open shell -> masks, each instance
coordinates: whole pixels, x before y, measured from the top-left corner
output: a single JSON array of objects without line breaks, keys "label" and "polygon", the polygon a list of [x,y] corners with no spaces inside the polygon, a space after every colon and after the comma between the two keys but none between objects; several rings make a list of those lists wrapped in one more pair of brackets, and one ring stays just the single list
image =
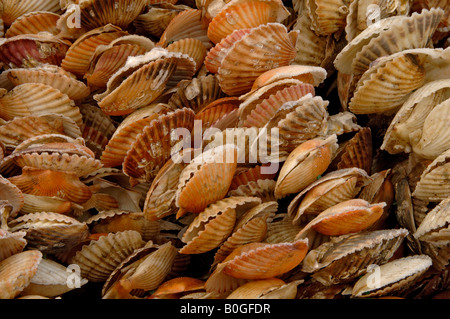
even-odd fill
[{"label": "open shell", "polygon": [[60,18],[60,15],[56,13],[48,11],[34,11],[21,15],[18,19],[14,21],[5,33],[5,37],[7,38],[23,34],[37,34],[41,32],[48,32],[55,35],[59,33],[57,26],[57,22]]}]

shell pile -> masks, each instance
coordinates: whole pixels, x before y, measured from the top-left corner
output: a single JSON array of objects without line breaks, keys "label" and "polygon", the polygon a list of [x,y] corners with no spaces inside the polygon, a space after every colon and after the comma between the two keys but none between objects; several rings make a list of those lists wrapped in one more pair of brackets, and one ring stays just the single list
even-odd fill
[{"label": "shell pile", "polygon": [[257,299],[446,298],[450,289],[450,1],[442,0],[23,0],[0,0],[0,298],[207,299]]}]

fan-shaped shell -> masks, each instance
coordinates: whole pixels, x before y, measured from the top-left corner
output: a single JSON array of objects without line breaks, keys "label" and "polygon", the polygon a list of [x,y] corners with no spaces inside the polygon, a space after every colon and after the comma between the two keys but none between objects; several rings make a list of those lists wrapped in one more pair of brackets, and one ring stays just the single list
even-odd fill
[{"label": "fan-shaped shell", "polygon": [[0,262],[0,290],[2,299],[13,299],[22,292],[25,287],[29,284],[32,277],[36,274],[38,266],[42,258],[42,253],[37,250],[29,250],[15,254]]},{"label": "fan-shaped shell", "polygon": [[[180,175],[178,188],[176,194],[176,205],[180,208],[177,217],[181,217],[187,212],[198,213],[208,206],[207,205],[225,197],[231,184],[232,179],[237,166],[237,151],[235,145],[223,145],[215,148],[212,148],[196,157],[185,167]],[[192,198],[197,199],[192,202]]]},{"label": "fan-shaped shell", "polygon": [[18,231],[13,233],[9,232],[8,230],[0,229],[0,248],[1,246],[0,253],[0,262],[9,257],[13,255],[23,251],[23,250],[27,244],[25,237],[26,233],[22,231]]},{"label": "fan-shaped shell", "polygon": [[29,247],[33,247],[47,253],[55,253],[70,249],[78,244],[82,241],[87,238],[89,231],[86,224],[71,217],[56,213],[44,212],[23,215],[11,221],[9,224],[11,232],[20,231],[27,232],[25,237]]},{"label": "fan-shaped shell", "polygon": [[60,18],[60,15],[56,13],[48,11],[36,11],[34,12],[30,12],[22,15],[15,20],[8,29],[5,34],[6,38],[12,37],[17,35],[26,34],[37,34],[41,32],[48,32],[55,35],[59,33],[57,26],[57,22]]}]

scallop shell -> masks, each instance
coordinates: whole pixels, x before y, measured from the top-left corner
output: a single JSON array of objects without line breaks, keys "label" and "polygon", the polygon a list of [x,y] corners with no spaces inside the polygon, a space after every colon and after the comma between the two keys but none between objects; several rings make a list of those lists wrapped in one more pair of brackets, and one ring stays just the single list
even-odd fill
[{"label": "scallop shell", "polygon": [[137,31],[157,37],[161,37],[161,36],[167,27],[170,22],[176,15],[182,11],[191,8],[183,5],[160,4],[157,6],[151,6],[147,12],[141,14],[133,21],[133,25],[136,27]]},{"label": "scallop shell", "polygon": [[71,137],[76,138],[81,136],[81,131],[77,124],[72,120],[64,115],[52,114],[47,115],[29,116],[19,117],[7,122],[0,126],[0,140],[5,146],[9,154],[13,149],[27,139],[44,134],[65,134]]},{"label": "scallop shell", "polygon": [[18,187],[12,183],[6,178],[0,175],[0,200],[7,200],[12,207],[12,209],[10,213],[10,217],[14,218],[22,209],[24,205],[24,195]]},{"label": "scallop shell", "polygon": [[83,123],[80,128],[82,132],[82,136],[86,144],[95,154],[96,158],[100,158],[106,146],[115,132],[116,130],[116,124],[111,118],[102,112],[99,108],[94,105],[84,104],[79,106],[83,119]]},{"label": "scallop shell", "polygon": [[204,290],[205,281],[199,279],[191,277],[178,277],[166,281],[159,286],[156,290],[148,299],[178,299],[180,295],[185,295],[192,292],[200,290]]},{"label": "scallop shell", "polygon": [[202,66],[207,53],[207,50],[203,43],[198,39],[194,38],[185,38],[173,42],[165,48],[170,52],[179,52],[185,54],[189,56],[194,60],[195,64],[195,69],[194,73],[197,73]]},{"label": "scallop shell", "polygon": [[220,10],[214,17],[208,25],[208,36],[211,41],[216,44],[235,30],[256,27],[267,23],[276,22],[281,23],[290,14],[281,1],[231,1]]},{"label": "scallop shell", "polygon": [[56,13],[48,11],[34,11],[36,12],[31,12],[21,15],[18,19],[14,21],[5,33],[5,37],[8,38],[19,35],[24,34],[37,34],[41,32],[48,32],[55,35],[59,33],[59,31],[56,25],[58,20],[60,19],[60,15]]},{"label": "scallop shell", "polygon": [[41,196],[56,196],[62,199],[81,204],[90,199],[92,193],[89,187],[80,181],[79,177],[74,173],[69,171],[65,172],[61,171],[45,170],[25,166],[22,169],[22,174],[8,178],[15,185],[24,193]]},{"label": "scallop shell", "polygon": [[350,111],[356,114],[391,113],[396,110],[404,103],[411,92],[424,84],[425,75],[425,71],[420,57],[412,54],[406,54],[382,61],[380,65],[376,65],[368,70],[359,81],[352,98],[350,99],[348,107]]},{"label": "scallop shell", "polygon": [[5,25],[9,26],[16,20],[23,15],[31,12],[40,11],[58,12],[61,9],[59,1],[55,0],[47,1],[34,1],[30,0],[17,3],[14,1],[8,0],[2,2],[2,18],[4,21]]},{"label": "scallop shell", "polygon": [[303,143],[315,138],[326,136],[328,132],[328,120],[329,116],[327,111],[328,101],[325,101],[319,96],[314,97],[309,93],[297,100],[284,103],[274,114],[268,122],[264,125],[264,129],[271,130],[274,128],[278,128],[278,138],[280,143],[279,148],[283,151],[290,152]]},{"label": "scallop shell", "polygon": [[69,263],[76,264],[80,267],[82,277],[87,279],[92,282],[98,282],[105,281],[118,265],[136,249],[143,247],[145,243],[142,238],[139,232],[130,230],[115,233],[111,233],[105,236],[101,236],[98,240],[92,240],[89,244],[85,245],[78,251],[76,253]]},{"label": "scallop shell", "polygon": [[277,202],[273,201],[262,203],[252,208],[237,219],[232,232],[228,238],[223,243],[216,252],[214,256],[214,261],[211,267],[213,267],[218,263],[222,262],[232,251],[241,245],[243,245],[254,242],[260,242],[265,238],[267,231],[267,224],[273,215],[277,212],[278,206]]},{"label": "scallop shell", "polygon": [[82,122],[82,117],[78,108],[73,101],[68,96],[57,89],[45,84],[35,83],[25,83],[17,86],[2,97],[0,99],[0,113],[2,118],[8,120],[12,120],[16,117],[20,117],[32,115],[46,115],[51,113],[64,115],[72,119],[76,124],[80,126]]},{"label": "scallop shell", "polygon": [[0,43],[0,61],[4,63],[4,68],[11,68],[34,67],[42,63],[45,63],[60,66],[69,48],[69,43],[59,39],[52,35],[45,33],[41,33],[39,34],[31,34],[19,35],[6,39]]},{"label": "scallop shell", "polygon": [[[180,208],[177,214],[178,218],[182,216],[187,212],[198,213],[204,210],[209,204],[225,197],[227,193],[237,166],[237,151],[235,145],[223,145],[211,149],[194,158],[183,170],[180,175],[178,187],[176,194],[176,205]],[[192,198],[197,198],[193,203]]]},{"label": "scallop shell", "polygon": [[340,169],[355,167],[363,169],[370,175],[373,157],[373,150],[372,133],[370,127],[363,127],[349,140],[341,144],[337,152],[336,156],[333,160],[333,162],[330,166]]},{"label": "scallop shell", "polygon": [[111,41],[108,45],[101,45],[97,46],[90,62],[89,68],[84,76],[89,87],[106,88],[109,78],[119,69],[124,66],[129,56],[136,56],[144,54],[154,48],[154,42],[146,37],[137,35],[125,35]]},{"label": "scallop shell", "polygon": [[450,147],[449,141],[450,139],[446,131],[445,127],[450,118],[450,97],[448,99],[435,106],[425,119],[422,130],[420,135],[415,132],[416,135],[412,141],[412,148],[414,153],[426,159],[434,159]]},{"label": "scallop shell", "polygon": [[348,7],[351,1],[339,0],[308,0],[305,4],[307,12],[311,18],[312,24],[312,29],[316,31],[320,35],[330,35],[339,31],[344,30],[346,23],[346,17],[348,13]]},{"label": "scallop shell", "polygon": [[10,231],[14,232],[18,231],[22,231],[26,232],[25,239],[27,240],[28,246],[38,249],[43,252],[48,253],[55,253],[70,249],[88,237],[89,230],[86,224],[71,217],[56,213],[44,212],[23,215],[13,220],[9,223]]},{"label": "scallop shell", "polygon": [[79,100],[85,98],[90,94],[90,90],[83,82],[79,81],[72,75],[66,72],[57,66],[47,65],[49,66],[40,66],[33,68],[25,68],[11,69],[7,71],[7,75],[11,82],[16,86],[25,83],[43,83],[61,91],[62,93],[67,94],[70,99],[75,100]]},{"label": "scallop shell", "polygon": [[254,81],[263,73],[267,70],[290,64],[296,55],[295,44],[298,35],[298,31],[288,31],[284,25],[277,23],[268,23],[257,27],[251,28],[249,33],[243,36],[240,40],[236,41],[226,54],[218,69],[218,77],[221,88],[227,95],[240,95],[246,93],[251,90]]},{"label": "scallop shell", "polygon": [[194,124],[194,112],[188,108],[184,108],[167,114],[160,116],[143,129],[142,133],[138,134],[135,141],[131,146],[124,159],[123,166],[124,173],[134,179],[138,180],[140,179],[149,181],[155,176],[158,171],[172,155],[172,148],[181,137],[173,135],[174,130],[178,135],[180,130],[186,130],[191,131]]},{"label": "scallop shell", "polygon": [[196,114],[208,105],[217,100],[225,97],[225,94],[221,90],[217,77],[213,74],[209,74],[195,77],[190,80],[185,80],[181,81],[177,84],[176,91],[171,96],[167,103],[170,106],[175,109],[176,108],[190,107]]},{"label": "scallop shell", "polygon": [[[238,121],[238,112],[240,101],[237,97],[223,97],[225,98],[220,98],[212,102],[207,105],[196,114],[194,121],[200,121],[202,128],[203,133],[208,134],[206,130],[216,128],[222,130],[235,127]],[[194,132],[196,127],[194,123]]]},{"label": "scallop shell", "polygon": [[36,274],[38,266],[42,259],[42,253],[37,250],[29,250],[15,254],[0,262],[0,290],[1,292],[0,299],[13,299],[19,295],[31,281],[32,277]]},{"label": "scallop shell", "polygon": [[309,93],[313,96],[315,95],[314,87],[310,84],[306,84],[301,83],[301,84],[290,86],[279,90],[274,94],[271,95],[258,104],[254,108],[243,121],[242,126],[246,127],[250,127],[254,126],[259,127],[264,127],[276,113],[285,103],[292,101],[297,101],[301,98]]},{"label": "scallop shell", "polygon": [[[394,295],[401,293],[419,281],[424,276],[426,271],[431,267],[432,261],[430,257],[426,255],[414,255],[397,259],[382,265],[378,269],[374,269],[366,274],[357,281],[353,287],[352,292],[352,298],[369,298],[377,296]],[[376,271],[379,275],[377,277]]]},{"label": "scallop shell", "polygon": [[333,154],[337,148],[337,139],[335,135],[325,138],[327,139],[316,138],[303,143],[290,153],[286,161],[281,168],[275,189],[275,196],[278,198],[282,198],[289,194],[300,192],[310,184],[314,182],[319,175],[325,172],[331,162]]},{"label": "scallop shell", "polygon": [[62,68],[72,73],[81,79],[85,75],[89,68],[90,62],[95,53],[96,48],[101,45],[107,45],[112,41],[120,37],[128,34],[127,32],[123,31],[118,27],[109,24],[104,26],[88,31],[74,41],[67,51],[65,56],[61,63]]},{"label": "scallop shell", "polygon": [[438,244],[446,244],[446,238],[448,235],[448,214],[450,206],[449,205],[450,199],[446,198],[440,202],[437,206],[427,213],[425,217],[422,221],[413,235],[419,240],[424,241],[430,242]]},{"label": "scallop shell", "polygon": [[307,252],[308,240],[300,240],[290,243],[271,244],[263,243],[252,243],[241,246],[235,249],[224,261],[225,265],[223,272],[228,275],[237,278],[251,280],[272,278],[288,272],[301,263]]},{"label": "scallop shell", "polygon": [[153,252],[144,258],[130,275],[120,279],[120,283],[126,290],[130,291],[134,289],[141,289],[145,291],[149,291],[157,288],[164,280],[169,273],[171,269],[177,253],[177,249],[173,246],[171,242],[164,243],[166,244],[161,245]]},{"label": "scallop shell", "polygon": [[12,233],[7,230],[0,229],[0,248],[1,246],[0,253],[0,262],[9,257],[15,254],[22,252],[27,244],[27,242],[24,238],[26,234],[25,232],[16,232]]},{"label": "scallop shell", "polygon": [[229,197],[218,201],[209,205],[204,211],[200,212],[190,224],[184,233],[181,239],[185,244],[179,251],[182,254],[202,254],[220,246],[228,237],[232,232],[236,222],[239,207],[259,204],[260,202],[259,198],[235,197]]},{"label": "scallop shell", "polygon": [[159,223],[146,219],[142,212],[133,212],[121,210],[110,210],[106,211],[101,211],[84,222],[90,227],[90,233],[114,233],[127,230],[134,230],[139,232],[145,241],[154,240],[159,233],[160,229]]},{"label": "scallop shell", "polygon": [[310,84],[315,87],[317,87],[326,79],[327,75],[326,70],[319,66],[315,66],[292,64],[294,65],[283,66],[277,67],[267,71],[261,74],[253,83],[251,92],[252,92],[262,87],[279,81],[285,79],[296,79],[304,83]]},{"label": "scallop shell", "polygon": [[410,134],[422,128],[427,116],[436,105],[442,102],[448,91],[450,86],[450,81],[446,80],[437,80],[426,83],[411,94],[395,115],[386,132],[381,146],[381,150],[385,150],[391,154],[395,154],[403,152],[411,152],[411,147]]},{"label": "scallop shell", "polygon": [[450,189],[446,183],[448,171],[450,168],[450,164],[448,161],[450,153],[450,150],[447,150],[436,158],[423,172],[412,194],[413,197],[422,200],[430,202],[439,202],[447,198],[449,194]]},{"label": "scallop shell", "polygon": [[328,285],[350,281],[365,273],[368,266],[372,264],[380,265],[388,261],[399,247],[408,233],[407,229],[386,229],[384,230],[370,231],[365,231],[353,234],[336,237],[314,249],[309,251],[302,263],[302,269],[304,272],[311,273],[311,276],[323,284]]},{"label": "scallop shell", "polygon": [[57,197],[37,196],[38,195],[23,194],[23,207],[21,210],[21,214],[27,214],[39,212],[52,212],[60,214],[68,214],[73,211],[74,205],[69,201],[64,200]]},{"label": "scallop shell", "polygon": [[54,298],[86,284],[88,281],[83,278],[79,278],[79,282],[74,281],[72,285],[67,283],[71,283],[71,274],[73,274],[70,268],[66,267],[63,265],[50,259],[43,258],[39,264],[36,273],[31,280],[28,286],[22,291],[21,295],[38,295],[50,298]]},{"label": "scallop shell", "polygon": [[361,169],[355,168],[350,168],[346,169],[340,169],[326,174],[308,186],[297,195],[290,203],[288,207],[288,212],[293,218],[293,222],[298,224],[303,214],[312,214],[317,215],[326,209],[335,205],[341,202],[355,198],[364,186],[368,184],[371,179],[366,172]]},{"label": "scallop shell", "polygon": [[380,218],[383,213],[383,209],[387,204],[383,202],[381,203],[371,204],[364,200],[360,199],[350,199],[339,203],[324,210],[319,214],[301,230],[297,236],[297,238],[303,238],[311,228],[312,229],[326,236],[339,236],[362,231],[367,229],[375,223]]},{"label": "scallop shell", "polygon": [[250,182],[257,182],[258,180],[273,179],[276,177],[276,173],[267,172],[267,165],[260,164],[250,167],[241,167],[237,168],[236,172],[233,178],[232,183],[229,190],[231,191],[236,189],[242,185],[246,185]]},{"label": "scallop shell", "polygon": [[[406,49],[426,48],[430,37],[434,32],[444,12],[439,8],[432,8],[429,10],[424,9],[420,14],[415,12],[411,16],[401,20],[401,23],[394,25],[386,31],[380,33],[380,35],[374,38],[357,53],[352,63],[353,72],[359,73],[363,73],[369,68],[370,64],[378,58],[396,53]],[[399,36],[406,33],[409,36]]]},{"label": "scallop shell", "polygon": [[237,189],[231,190],[226,196],[250,196],[259,197],[263,202],[274,201],[278,200],[275,197],[274,192],[276,181],[271,179],[260,179],[256,181],[251,181],[244,185],[240,185]]},{"label": "scallop shell", "polygon": [[180,12],[173,18],[165,29],[156,45],[166,48],[169,43],[182,39],[187,38],[194,38],[200,40],[208,50],[213,46],[207,35],[207,28],[202,21],[202,11],[198,9],[189,8]]},{"label": "scallop shell", "polygon": [[169,89],[176,85],[180,80],[192,78],[195,70],[195,63],[193,59],[186,55],[175,52],[168,52],[167,50],[159,48],[155,48],[143,55],[129,58],[126,64],[113,75],[108,82],[106,91],[100,94],[94,96],[103,112],[109,115],[125,115],[129,114],[134,110],[149,105],[159,97],[164,91]]},{"label": "scallop shell", "polygon": [[109,23],[117,26],[123,29],[127,28],[132,22],[142,11],[147,3],[147,1],[141,0],[137,1],[127,0],[111,1],[113,0],[87,0],[79,2],[80,10],[80,20],[83,27],[89,30],[104,26]]},{"label": "scallop shell", "polygon": [[166,113],[169,109],[165,104],[151,104],[138,110],[125,117],[114,132],[112,136],[109,140],[100,158],[102,164],[106,167],[112,167],[121,166],[126,155],[130,147],[134,142],[138,134],[142,132],[143,128],[148,125],[161,114]]},{"label": "scallop shell", "polygon": [[281,287],[286,284],[283,280],[276,278],[268,278],[270,279],[254,280],[242,285],[235,290],[227,296],[227,299],[258,299],[265,294],[270,291]]}]

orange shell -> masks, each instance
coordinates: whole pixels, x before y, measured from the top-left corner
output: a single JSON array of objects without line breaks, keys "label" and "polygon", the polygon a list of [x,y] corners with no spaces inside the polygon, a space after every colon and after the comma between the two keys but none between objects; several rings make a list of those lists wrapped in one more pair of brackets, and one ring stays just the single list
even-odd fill
[{"label": "orange shell", "polygon": [[326,209],[315,218],[299,233],[298,238],[301,238],[302,234],[310,227],[322,234],[330,236],[339,236],[358,232],[366,229],[376,222],[380,218],[383,213],[383,209],[386,205],[386,203],[382,203],[370,204],[366,201],[361,199],[350,199],[352,200],[345,201]]},{"label": "orange shell", "polygon": [[279,23],[268,23],[259,27],[251,28],[249,33],[244,36],[231,47],[221,62],[217,72],[220,85],[223,91],[229,95],[240,95],[250,91],[255,80],[264,72],[271,69],[290,64],[295,57],[296,53],[295,44],[297,40],[298,31],[288,31],[286,27]]},{"label": "orange shell", "polygon": [[[245,1],[231,3],[223,8],[211,21],[208,26],[208,37],[213,43],[217,43],[235,30],[256,27],[271,22],[281,22],[288,14],[281,1]],[[276,13],[283,11],[284,15]]]},{"label": "orange shell", "polygon": [[96,48],[100,45],[104,45],[108,44],[115,39],[128,34],[128,33],[115,26],[109,25],[101,27],[85,33],[74,42],[70,47],[61,63],[61,67],[77,76],[79,78],[83,78],[89,68],[89,63],[95,52]]},{"label": "orange shell", "polygon": [[22,252],[24,248],[27,244],[27,242],[23,237],[27,234],[24,232],[16,232],[12,233],[6,230],[0,229],[0,262],[5,259],[17,253]]},{"label": "orange shell", "polygon": [[193,38],[185,38],[173,42],[166,47],[167,50],[171,52],[179,52],[187,55],[191,57],[194,61],[196,65],[195,68],[195,74],[202,66],[207,53],[207,50],[204,44],[199,39]]},{"label": "orange shell", "polygon": [[7,38],[22,34],[36,34],[40,32],[48,32],[56,35],[59,31],[56,24],[60,17],[57,13],[46,11],[36,11],[34,12],[30,12],[21,16],[13,22],[6,32],[5,37]]},{"label": "orange shell", "polygon": [[204,289],[205,282],[199,279],[191,277],[177,277],[166,281],[158,287],[154,293],[148,298],[152,299],[167,298],[168,295],[177,295],[183,293]]},{"label": "orange shell", "polygon": [[224,261],[225,264],[224,273],[228,275],[236,278],[253,280],[258,279],[265,279],[275,277],[283,274],[291,270],[300,264],[307,252],[308,248],[308,239],[287,243],[272,244],[262,243],[253,243],[241,246],[233,251]]},{"label": "orange shell", "polygon": [[90,199],[92,194],[89,187],[80,181],[78,176],[72,172],[65,172],[49,170],[45,170],[29,167],[23,167],[21,175],[10,177],[9,181],[16,185],[24,193],[41,196],[55,196],[77,203],[83,203]]},{"label": "orange shell", "polygon": [[210,150],[193,159],[189,165],[184,169],[180,176],[180,181],[176,195],[176,205],[180,208],[176,218],[182,217],[186,212],[199,213],[210,204],[225,197],[227,193],[237,166],[237,150],[234,146],[226,145],[210,149]]},{"label": "orange shell", "polygon": [[42,258],[42,253],[38,250],[30,250],[21,252],[11,256],[0,263],[0,299],[13,299],[22,292],[22,291],[30,282],[32,277],[36,274],[38,266]]}]

